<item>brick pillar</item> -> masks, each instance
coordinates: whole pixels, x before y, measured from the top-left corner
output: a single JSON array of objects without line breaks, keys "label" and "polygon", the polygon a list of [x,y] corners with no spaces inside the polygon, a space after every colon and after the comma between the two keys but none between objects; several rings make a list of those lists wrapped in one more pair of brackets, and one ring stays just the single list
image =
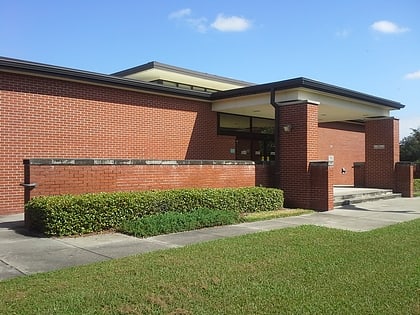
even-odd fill
[{"label": "brick pillar", "polygon": [[365,162],[354,162],[353,169],[354,167],[354,187],[358,188],[362,188],[366,187],[365,184]]},{"label": "brick pillar", "polygon": [[290,103],[278,104],[276,110],[277,128],[276,132],[277,140],[276,150],[277,154],[276,168],[277,186],[285,192],[285,205],[288,207],[311,208],[311,185],[309,171],[309,161],[318,159],[318,105],[307,101],[301,101]]},{"label": "brick pillar", "polygon": [[399,121],[391,116],[390,118],[371,120],[366,121],[365,128],[365,183],[366,187],[374,188],[393,189],[394,187],[394,173],[395,163],[399,161]]},{"label": "brick pillar", "polygon": [[311,189],[311,209],[319,211],[333,210],[334,206],[333,179],[334,180],[333,166],[329,165],[329,161],[320,161],[318,162],[311,162],[309,170],[310,171]]},{"label": "brick pillar", "polygon": [[401,193],[402,197],[407,197],[412,198],[414,195],[414,165],[410,162],[398,162],[395,166],[395,185],[394,192]]}]

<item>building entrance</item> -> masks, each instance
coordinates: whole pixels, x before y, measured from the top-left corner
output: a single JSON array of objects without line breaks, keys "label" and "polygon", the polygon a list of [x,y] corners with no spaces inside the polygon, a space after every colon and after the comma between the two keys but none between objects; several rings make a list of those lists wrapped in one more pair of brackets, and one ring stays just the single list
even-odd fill
[{"label": "building entrance", "polygon": [[251,160],[257,162],[267,162],[275,160],[275,149],[274,140],[268,139],[260,139],[258,140],[242,138],[237,138],[235,151],[237,160]]}]

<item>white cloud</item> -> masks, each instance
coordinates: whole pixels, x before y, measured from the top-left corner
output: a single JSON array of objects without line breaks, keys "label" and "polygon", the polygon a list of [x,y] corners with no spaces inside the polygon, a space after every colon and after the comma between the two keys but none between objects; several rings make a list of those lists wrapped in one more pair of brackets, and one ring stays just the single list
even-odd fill
[{"label": "white cloud", "polygon": [[351,33],[350,30],[344,29],[338,31],[334,34],[338,37],[341,38],[347,38],[350,34]]},{"label": "white cloud", "polygon": [[394,34],[403,33],[409,31],[409,28],[402,27],[392,22],[384,20],[383,20],[375,22],[371,26],[371,28],[376,31],[379,32],[387,34]]},{"label": "white cloud", "polygon": [[203,33],[208,29],[207,23],[207,19],[203,17],[198,18],[194,17],[193,18],[192,10],[189,8],[184,8],[186,9],[181,9],[177,11],[175,11],[169,14],[169,19],[173,19],[184,22],[185,23],[197,31]]},{"label": "white cloud", "polygon": [[[227,17],[220,13],[215,20],[211,25],[211,27],[219,31],[226,32],[239,32],[247,30],[251,27],[251,22],[245,18],[234,16]],[[184,23],[188,25],[198,32],[204,33],[209,29],[208,20],[206,17],[196,17],[190,8],[185,8],[173,12],[168,15],[169,19]]]},{"label": "white cloud", "polygon": [[199,18],[190,18],[186,19],[186,22],[192,27],[199,32],[203,33],[207,31],[208,28],[207,23],[207,19],[203,17]]},{"label": "white cloud", "polygon": [[216,19],[211,25],[211,27],[223,32],[239,32],[244,31],[250,28],[252,23],[248,20],[242,17],[234,16],[227,17],[222,14],[219,14]]},{"label": "white cloud", "polygon": [[404,77],[405,79],[412,80],[420,79],[420,70],[410,73],[406,74]]},{"label": "white cloud", "polygon": [[191,15],[192,11],[191,9],[187,8],[183,9],[181,9],[177,11],[175,11],[169,14],[169,18],[172,19],[181,19],[187,16]]}]

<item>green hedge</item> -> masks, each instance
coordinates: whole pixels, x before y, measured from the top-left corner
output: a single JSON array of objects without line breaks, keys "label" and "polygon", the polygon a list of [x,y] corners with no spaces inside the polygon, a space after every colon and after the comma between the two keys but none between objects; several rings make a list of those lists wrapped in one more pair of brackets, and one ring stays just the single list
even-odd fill
[{"label": "green hedge", "polygon": [[64,235],[81,234],[101,231],[117,227],[126,220],[134,220],[152,214],[164,213],[169,211],[182,212],[189,212],[198,208],[208,208],[216,210],[224,210],[242,213],[277,210],[283,208],[283,191],[273,188],[251,187],[249,188],[202,189],[186,189],[155,191],[107,193],[76,195],[48,196],[37,197],[30,200],[25,206],[25,225],[30,229],[49,235]]}]

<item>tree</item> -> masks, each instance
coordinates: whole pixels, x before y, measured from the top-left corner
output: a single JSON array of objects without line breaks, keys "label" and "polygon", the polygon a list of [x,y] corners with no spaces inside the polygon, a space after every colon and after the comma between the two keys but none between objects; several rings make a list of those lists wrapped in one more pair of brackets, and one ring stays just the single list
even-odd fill
[{"label": "tree", "polygon": [[403,138],[400,143],[400,160],[403,161],[420,162],[420,127],[416,129],[410,129],[412,130],[411,134],[406,137]]}]

